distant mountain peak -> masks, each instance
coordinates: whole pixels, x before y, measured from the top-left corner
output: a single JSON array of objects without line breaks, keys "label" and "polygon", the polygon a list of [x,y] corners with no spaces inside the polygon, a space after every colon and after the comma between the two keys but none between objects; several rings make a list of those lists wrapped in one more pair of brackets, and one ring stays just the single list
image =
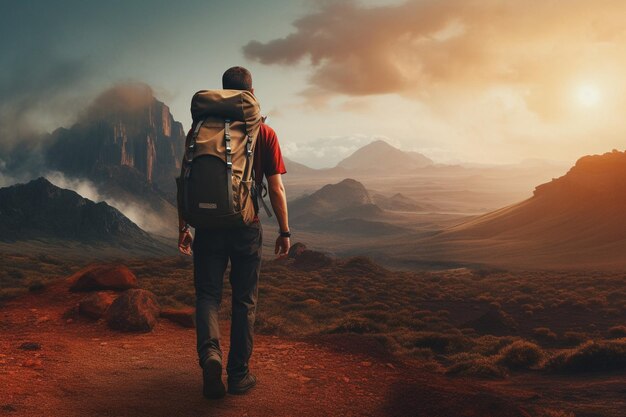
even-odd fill
[{"label": "distant mountain peak", "polygon": [[290,210],[294,215],[295,218],[305,216],[308,221],[311,216],[326,216],[331,215],[341,217],[370,217],[381,212],[380,208],[375,205],[369,193],[363,184],[351,178],[347,178],[337,183],[325,185],[311,195],[302,197],[290,203]]},{"label": "distant mountain peak", "polygon": [[357,150],[349,156],[338,163],[337,167],[352,170],[370,172],[405,172],[412,169],[419,168],[432,165],[433,161],[421,154],[416,152],[405,152],[397,148],[383,140],[375,140]]},{"label": "distant mountain peak", "polygon": [[326,185],[310,196],[313,198],[321,199],[330,201],[335,200],[339,204],[343,205],[348,204],[371,204],[372,202],[371,198],[367,190],[363,184],[351,178],[346,178],[338,183]]}]

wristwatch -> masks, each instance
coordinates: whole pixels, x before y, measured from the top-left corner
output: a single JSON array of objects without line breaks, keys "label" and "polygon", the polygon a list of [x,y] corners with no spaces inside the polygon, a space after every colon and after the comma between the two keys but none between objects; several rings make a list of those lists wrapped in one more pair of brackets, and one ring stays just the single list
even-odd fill
[{"label": "wristwatch", "polygon": [[179,232],[181,233],[185,233],[185,232],[189,231],[190,227],[189,224],[185,224],[182,228],[179,228]]},{"label": "wristwatch", "polygon": [[280,231],[280,237],[286,238],[290,238],[291,236],[291,235],[290,231]]}]

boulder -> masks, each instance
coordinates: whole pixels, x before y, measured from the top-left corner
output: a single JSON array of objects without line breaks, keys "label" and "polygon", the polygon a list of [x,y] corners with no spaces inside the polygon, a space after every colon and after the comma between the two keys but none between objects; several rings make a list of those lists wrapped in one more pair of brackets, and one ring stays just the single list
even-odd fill
[{"label": "boulder", "polygon": [[178,324],[183,327],[190,328],[195,328],[195,309],[191,308],[185,308],[183,309],[163,309],[160,314],[160,317],[164,318]]},{"label": "boulder", "polygon": [[33,350],[40,350],[41,348],[41,344],[37,342],[23,342],[19,347],[19,349],[24,350],[32,351]]},{"label": "boulder", "polygon": [[288,252],[288,258],[291,259],[295,259],[307,249],[306,245],[300,242],[296,242],[295,244],[291,246]]},{"label": "boulder", "polygon": [[138,287],[137,278],[126,266],[120,265],[91,265],[77,272],[68,278],[70,285],[70,290],[75,292],[84,291],[115,290],[124,290]]},{"label": "boulder", "polygon": [[110,328],[117,330],[131,332],[147,332],[151,331],[155,324],[159,315],[160,307],[156,295],[148,290],[138,289],[130,289],[125,291],[116,298],[106,312],[105,317]]},{"label": "boulder", "polygon": [[469,327],[474,329],[481,334],[488,334],[498,336],[506,335],[514,333],[518,327],[517,322],[508,314],[502,310],[494,306],[490,306],[488,311],[481,316],[473,320],[471,320],[462,325],[462,327]]},{"label": "boulder", "polygon": [[332,265],[333,261],[329,256],[324,253],[316,251],[310,250],[304,250],[299,256],[295,258],[294,265],[296,268],[304,270],[314,270],[326,267]]},{"label": "boulder", "polygon": [[93,319],[99,319],[103,317],[108,309],[115,299],[115,295],[109,292],[99,291],[101,292],[95,292],[88,295],[79,301],[78,309],[80,314]]}]

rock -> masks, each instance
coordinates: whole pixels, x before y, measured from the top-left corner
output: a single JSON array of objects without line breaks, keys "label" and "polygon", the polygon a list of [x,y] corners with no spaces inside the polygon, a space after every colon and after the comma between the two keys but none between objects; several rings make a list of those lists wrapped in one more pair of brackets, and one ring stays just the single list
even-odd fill
[{"label": "rock", "polygon": [[131,332],[146,332],[151,331],[155,324],[160,311],[160,307],[155,294],[149,291],[141,289],[130,289],[125,291],[119,296],[113,302],[106,312],[105,317],[110,328],[117,330]]},{"label": "rock", "polygon": [[291,246],[288,252],[288,258],[291,259],[295,259],[307,249],[306,245],[300,242],[296,242],[295,244]]},{"label": "rock", "polygon": [[19,349],[23,350],[27,350],[31,351],[36,350],[40,350],[41,348],[41,344],[37,342],[23,342],[19,347]]},{"label": "rock", "polygon": [[514,333],[518,327],[516,321],[509,315],[501,309],[490,307],[488,311],[481,316],[474,320],[469,321],[462,325],[462,327],[469,327],[474,329],[481,334],[489,334],[498,336],[510,334]]},{"label": "rock", "polygon": [[295,257],[294,266],[303,270],[313,270],[329,266],[333,263],[333,260],[327,255],[321,252],[314,251],[310,250],[304,250],[296,259]]},{"label": "rock", "polygon": [[195,328],[195,309],[191,308],[186,308],[184,309],[163,309],[160,314],[160,317],[164,318],[178,324],[183,327],[190,328]]},{"label": "rock", "polygon": [[138,287],[136,276],[126,267],[122,265],[91,265],[73,274],[68,280],[71,286],[70,290],[75,292],[84,291],[113,290],[124,290]]},{"label": "rock", "polygon": [[80,314],[96,320],[102,318],[105,314],[107,310],[113,302],[115,297],[112,293],[102,291],[89,294],[80,301],[78,307]]}]

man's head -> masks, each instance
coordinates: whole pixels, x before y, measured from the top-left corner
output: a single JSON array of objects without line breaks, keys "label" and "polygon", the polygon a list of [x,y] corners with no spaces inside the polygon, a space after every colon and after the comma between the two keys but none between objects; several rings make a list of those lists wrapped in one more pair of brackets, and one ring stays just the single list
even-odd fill
[{"label": "man's head", "polygon": [[239,66],[234,66],[225,71],[222,77],[222,85],[223,89],[246,90],[252,93],[254,92],[252,85],[252,79],[250,71],[244,68]]}]

